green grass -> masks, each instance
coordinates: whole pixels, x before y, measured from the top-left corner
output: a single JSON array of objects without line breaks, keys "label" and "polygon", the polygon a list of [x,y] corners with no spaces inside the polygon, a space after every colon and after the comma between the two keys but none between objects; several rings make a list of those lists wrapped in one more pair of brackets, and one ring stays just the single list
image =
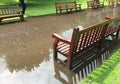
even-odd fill
[{"label": "green grass", "polygon": [[[46,1],[40,2],[29,2],[27,5],[27,7],[26,16],[30,17],[31,16],[37,16],[44,15],[55,14],[56,12],[54,2],[57,1],[74,1],[72,0],[55,0],[53,1],[48,1],[44,2]],[[82,6],[82,8],[86,8],[87,6],[88,5],[84,4]],[[81,3],[85,3],[87,1],[82,1]],[[79,1],[76,2],[80,3]]]},{"label": "green grass", "polygon": [[[26,14],[24,14],[28,17],[37,16],[47,15],[51,14],[55,14],[56,12],[54,4],[54,2],[63,1],[75,1],[73,0],[27,0],[27,5]],[[7,4],[18,4],[19,2],[19,0],[0,0],[0,5]],[[82,9],[88,8],[87,7],[87,2],[86,4],[87,0],[76,0],[76,2],[82,4]],[[105,4],[107,3],[106,1]]]},{"label": "green grass", "polygon": [[115,53],[114,51],[114,55],[113,53],[109,60],[105,61],[102,66],[94,71],[92,72],[94,73],[92,73],[79,84],[120,84],[120,49],[118,49]]},{"label": "green grass", "polygon": [[[34,1],[32,2],[27,3],[27,5],[26,16],[30,17],[31,16],[39,16],[44,15],[55,14],[56,12],[54,2],[57,1],[74,1],[72,0],[49,0],[49,1],[35,2]],[[87,0],[76,0],[78,4],[79,3],[82,4],[82,9],[86,9],[87,7],[87,2],[86,4]],[[107,5],[107,2],[104,3]]]}]

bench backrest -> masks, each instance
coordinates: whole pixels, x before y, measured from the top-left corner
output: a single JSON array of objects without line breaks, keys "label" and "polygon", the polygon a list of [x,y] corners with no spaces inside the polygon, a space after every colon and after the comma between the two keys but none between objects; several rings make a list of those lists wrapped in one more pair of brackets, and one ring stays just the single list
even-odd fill
[{"label": "bench backrest", "polygon": [[76,8],[76,1],[72,1],[74,2],[69,2],[65,3],[67,4],[67,8]]},{"label": "bench backrest", "polygon": [[16,14],[20,11],[18,11],[19,7],[18,5],[11,5],[9,6],[1,6],[0,9],[0,15],[7,15],[12,14]]},{"label": "bench backrest", "polygon": [[66,9],[67,5],[66,6],[66,2],[55,2],[55,6],[56,10],[60,10],[62,7],[62,9]]},{"label": "bench backrest", "polygon": [[108,27],[105,33],[105,36],[107,36],[111,34],[112,34],[120,29],[120,21],[118,20],[112,22],[111,23]]},{"label": "bench backrest", "polygon": [[119,20],[120,20],[120,16],[118,19],[119,19],[118,21],[116,19],[118,18],[115,19],[107,20],[101,23],[96,24],[91,26],[79,31],[79,28],[74,28],[72,37],[71,41],[70,52],[72,54],[76,54],[76,53],[84,50],[90,47],[91,46],[92,46],[99,41],[108,35],[113,33],[119,30],[120,29],[120,25],[119,25],[116,27],[111,26],[111,25],[114,21],[116,23],[115,21],[117,21],[117,23],[117,25]]},{"label": "bench backrest", "polygon": [[55,6],[56,10],[64,9],[71,8],[76,8],[76,1],[72,1],[74,2],[55,2]]},{"label": "bench backrest", "polygon": [[72,45],[71,50],[73,53],[71,54],[74,54],[78,52],[82,51],[91,46],[97,42],[102,38],[102,35],[103,29],[105,25],[101,25],[97,26],[94,26],[96,27],[92,26],[86,29],[78,31],[80,30],[77,28],[75,28],[73,33],[72,40],[71,39]]},{"label": "bench backrest", "polygon": [[88,8],[93,6],[94,5],[94,1],[87,1],[87,4]]}]

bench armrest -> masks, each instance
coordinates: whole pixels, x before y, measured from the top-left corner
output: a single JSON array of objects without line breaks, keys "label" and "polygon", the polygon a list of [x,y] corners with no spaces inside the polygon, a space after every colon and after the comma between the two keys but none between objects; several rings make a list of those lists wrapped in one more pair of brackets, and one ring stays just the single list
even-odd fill
[{"label": "bench armrest", "polygon": [[22,14],[22,10],[18,10],[17,12],[18,14]]},{"label": "bench armrest", "polygon": [[105,19],[109,20],[113,18],[112,17],[106,16],[105,15]]},{"label": "bench armrest", "polygon": [[72,42],[70,40],[66,39],[59,35],[55,33],[54,34],[53,32],[52,37],[60,41],[70,44]]}]

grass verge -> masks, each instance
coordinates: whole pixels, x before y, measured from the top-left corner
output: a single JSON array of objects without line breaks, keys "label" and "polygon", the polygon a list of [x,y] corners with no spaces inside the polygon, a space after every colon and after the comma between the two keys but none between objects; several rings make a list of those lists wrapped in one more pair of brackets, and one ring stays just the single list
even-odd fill
[{"label": "grass verge", "polygon": [[92,72],[94,73],[89,74],[88,77],[83,80],[80,84],[120,84],[120,49],[119,49],[113,53],[111,57],[102,64],[100,68],[99,68],[94,71]]}]

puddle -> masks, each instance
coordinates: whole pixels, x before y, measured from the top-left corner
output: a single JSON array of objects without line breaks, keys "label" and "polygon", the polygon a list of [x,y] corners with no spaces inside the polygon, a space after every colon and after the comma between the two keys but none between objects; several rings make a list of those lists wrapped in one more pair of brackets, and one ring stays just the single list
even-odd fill
[{"label": "puddle", "polygon": [[61,64],[53,60],[53,56],[52,45],[53,44],[52,33],[55,32],[59,34],[64,36],[66,38],[70,38],[74,27],[78,26],[81,28],[85,28],[85,27],[102,21],[105,20],[104,16],[109,16],[114,17],[119,15],[120,13],[120,8],[115,8],[107,8],[96,10],[86,10],[82,12],[74,13],[66,15],[54,16],[46,16],[42,17],[28,18],[26,22],[21,22],[6,24],[0,25],[0,40],[1,38],[0,45],[0,83],[3,84],[78,84],[81,79],[82,81],[80,74],[81,72],[76,73],[76,74]]}]

